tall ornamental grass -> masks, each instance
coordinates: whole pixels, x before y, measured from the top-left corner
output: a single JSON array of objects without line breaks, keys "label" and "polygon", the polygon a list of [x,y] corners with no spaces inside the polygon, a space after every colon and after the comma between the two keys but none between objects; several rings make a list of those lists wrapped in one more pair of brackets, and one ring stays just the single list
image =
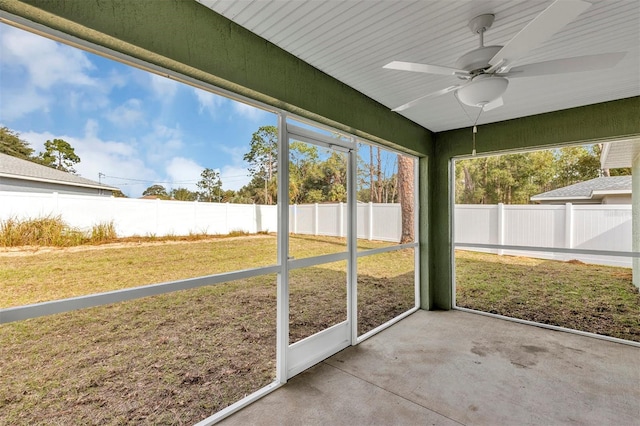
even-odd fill
[{"label": "tall ornamental grass", "polygon": [[47,216],[33,219],[24,219],[10,218],[0,222],[0,246],[6,247],[27,246],[46,246],[67,247],[85,244],[96,244],[115,240],[117,236],[113,222],[108,222],[96,224],[89,231],[83,231],[71,227],[62,220],[60,216]]}]

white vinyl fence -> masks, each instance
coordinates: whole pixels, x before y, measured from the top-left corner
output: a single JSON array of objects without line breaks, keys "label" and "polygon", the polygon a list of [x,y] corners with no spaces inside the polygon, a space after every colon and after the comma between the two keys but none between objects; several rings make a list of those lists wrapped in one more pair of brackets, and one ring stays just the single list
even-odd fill
[{"label": "white vinyl fence", "polygon": [[[346,204],[342,203],[335,204],[317,204],[291,205],[289,218],[290,232],[296,234],[303,234],[333,236],[346,236],[347,222],[347,213]],[[358,203],[357,208],[357,237],[363,239],[383,241],[400,242],[402,228],[400,204],[368,203]]]},{"label": "white vinyl fence", "polygon": [[23,219],[50,216],[60,216],[66,223],[75,228],[88,229],[97,224],[113,222],[118,236],[149,236],[184,235],[204,233],[226,235],[232,231],[259,232],[275,232],[277,228],[277,206],[208,203],[166,200],[152,200],[64,194],[53,193],[49,194],[13,192],[0,192],[0,220],[11,218]]},{"label": "white vinyl fence", "polygon": [[[506,205],[497,205],[456,205],[455,220],[455,240],[457,248],[463,248],[464,243],[473,243],[600,250],[632,252],[632,205]],[[469,250],[546,259],[569,260],[575,259],[587,263],[631,267],[632,263],[631,258],[593,255],[517,251],[490,249],[469,248]]]},{"label": "white vinyl fence", "polygon": [[[191,233],[226,234],[233,231],[258,232],[275,232],[277,228],[277,206],[131,199],[51,193],[47,194],[2,191],[0,195],[0,220],[11,218],[23,219],[58,215],[71,226],[84,229],[100,223],[113,222],[119,237],[142,236],[187,235]],[[620,251],[632,251],[631,205],[500,205],[457,205],[455,212],[455,241],[459,248],[466,243],[475,243]],[[346,236],[347,212],[345,203],[325,204],[291,205],[289,231],[301,235]],[[399,241],[401,233],[401,212],[399,204],[358,203],[357,208],[357,238],[395,242]],[[631,267],[631,259],[610,256],[563,254],[470,248],[472,250],[519,256],[563,260],[577,259],[583,262]]]}]

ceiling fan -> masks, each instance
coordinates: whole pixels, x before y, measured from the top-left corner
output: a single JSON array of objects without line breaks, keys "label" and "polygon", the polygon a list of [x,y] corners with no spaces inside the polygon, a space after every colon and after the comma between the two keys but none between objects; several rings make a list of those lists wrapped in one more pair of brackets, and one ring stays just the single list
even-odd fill
[{"label": "ceiling fan", "polygon": [[484,46],[484,33],[492,26],[495,16],[491,14],[483,14],[472,19],[469,23],[469,27],[473,33],[479,35],[479,47],[463,55],[457,60],[455,67],[395,61],[386,64],[383,68],[388,69],[454,76],[464,81],[426,95],[393,109],[393,111],[402,111],[412,107],[430,98],[453,92],[459,101],[469,106],[480,107],[485,112],[503,105],[502,96],[506,90],[511,78],[529,77],[605,69],[614,67],[627,53],[622,52],[582,56],[548,61],[512,67],[516,61],[547,40],[592,5],[582,0],[556,0],[513,37],[505,46]]}]

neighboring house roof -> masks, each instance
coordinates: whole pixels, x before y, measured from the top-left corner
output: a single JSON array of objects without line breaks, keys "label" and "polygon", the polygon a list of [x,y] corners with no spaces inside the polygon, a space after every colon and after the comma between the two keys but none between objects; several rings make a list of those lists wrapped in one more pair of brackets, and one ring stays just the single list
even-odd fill
[{"label": "neighboring house roof", "polygon": [[53,183],[63,185],[101,189],[113,191],[117,191],[119,188],[112,187],[66,172],[55,169],[5,154],[0,153],[0,177],[42,182]]},{"label": "neighboring house roof", "polygon": [[574,200],[593,200],[600,199],[608,195],[622,195],[631,194],[632,184],[632,176],[616,176],[614,177],[601,177],[582,182],[532,196],[530,201],[552,201],[565,200],[569,201]]}]

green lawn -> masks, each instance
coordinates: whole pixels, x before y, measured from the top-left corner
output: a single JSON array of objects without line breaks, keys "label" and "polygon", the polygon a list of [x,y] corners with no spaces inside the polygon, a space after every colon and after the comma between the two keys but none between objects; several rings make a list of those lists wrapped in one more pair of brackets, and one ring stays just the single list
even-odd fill
[{"label": "green lawn", "polygon": [[[269,275],[8,324],[0,325],[0,424],[192,424],[275,380],[276,310],[276,275]],[[272,235],[179,242],[135,243],[59,249],[0,256],[0,305],[6,307],[272,264],[276,263],[276,238]],[[630,269],[482,254],[459,251],[456,257],[457,305],[500,314],[640,341],[640,296],[631,283]],[[411,249],[363,257],[358,260],[358,325],[360,335],[414,306],[414,253]],[[290,339],[292,343],[345,319],[346,262],[342,261],[291,271],[291,296]],[[345,250],[343,238],[298,236],[291,238],[291,252],[296,258]],[[360,249],[380,247],[385,243],[359,241]]]},{"label": "green lawn", "polygon": [[[269,275],[19,322],[0,325],[0,424],[193,424],[273,381],[275,377],[276,313],[276,275]],[[0,256],[0,299],[5,307],[202,275],[274,264],[276,257],[275,236],[259,236],[196,242],[116,245],[62,249],[18,256]],[[359,328],[361,334],[413,307],[413,249],[361,258],[359,262],[359,301],[364,308],[359,313]],[[346,284],[344,261],[291,271],[291,341],[299,340],[344,319]],[[290,250],[298,257],[342,251],[345,241],[338,238],[293,237]],[[384,245],[376,242],[360,242],[361,248],[372,248]]]},{"label": "green lawn", "polygon": [[457,251],[456,256],[456,300],[458,306],[549,324],[636,341],[640,341],[640,295],[632,282],[631,269],[585,264],[576,261],[565,262],[510,256],[504,256],[464,251]]}]

